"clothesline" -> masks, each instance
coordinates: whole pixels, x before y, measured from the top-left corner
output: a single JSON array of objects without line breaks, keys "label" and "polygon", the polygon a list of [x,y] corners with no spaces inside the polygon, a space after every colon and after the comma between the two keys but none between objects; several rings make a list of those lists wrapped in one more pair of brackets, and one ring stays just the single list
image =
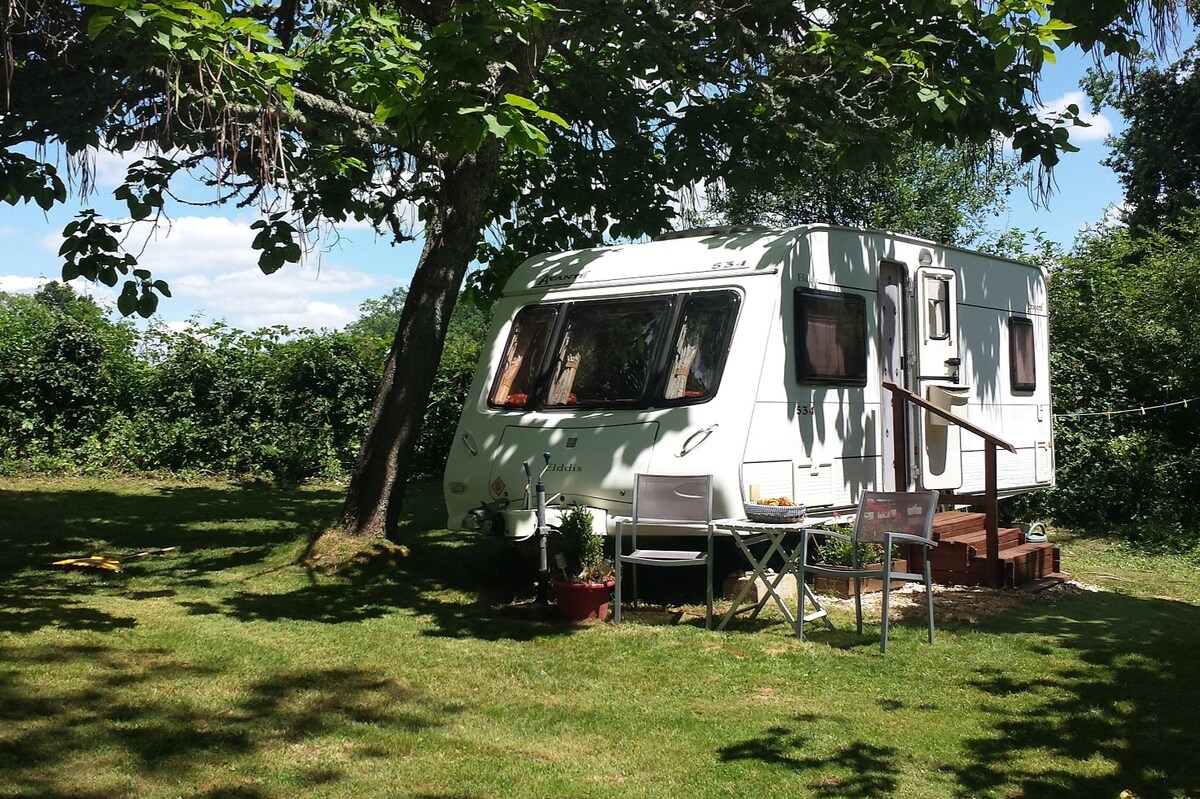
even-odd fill
[{"label": "clothesline", "polygon": [[1053,414],[1056,419],[1063,419],[1104,416],[1108,418],[1117,415],[1135,413],[1140,413],[1144,415],[1149,411],[1157,411],[1179,406],[1188,407],[1189,403],[1200,402],[1200,397],[1159,404],[1149,405],[1133,408],[1103,411],[1070,413]]}]

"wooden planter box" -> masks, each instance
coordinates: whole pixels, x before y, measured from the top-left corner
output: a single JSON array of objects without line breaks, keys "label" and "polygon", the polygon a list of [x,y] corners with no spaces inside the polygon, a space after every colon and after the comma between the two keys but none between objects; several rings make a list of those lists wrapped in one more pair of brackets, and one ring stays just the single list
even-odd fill
[{"label": "wooden planter box", "polygon": [[[815,575],[813,589],[815,593],[830,594],[842,598],[850,598],[854,596],[854,581],[852,577],[831,577],[823,575]],[[876,593],[882,591],[883,583],[882,579],[864,578],[861,582],[862,594]],[[894,559],[892,563],[893,571],[907,571],[907,561],[902,559]],[[905,581],[897,580],[892,582],[892,589],[902,587]],[[882,569],[882,563],[868,565],[863,568]],[[849,567],[830,567],[839,568],[851,569]]]}]

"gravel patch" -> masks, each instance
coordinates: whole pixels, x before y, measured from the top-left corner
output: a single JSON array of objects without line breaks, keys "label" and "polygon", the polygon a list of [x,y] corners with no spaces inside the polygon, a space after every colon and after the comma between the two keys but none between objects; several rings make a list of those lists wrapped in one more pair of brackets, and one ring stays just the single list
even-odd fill
[{"label": "gravel patch", "polygon": [[[973,586],[933,586],[935,619],[975,622],[984,617],[1033,604],[1053,604],[1065,597],[1102,591],[1097,586],[1075,581],[1069,581],[1034,592],[1029,592],[1008,588],[997,589]],[[908,582],[903,588],[891,590],[890,616],[906,615],[911,609],[924,610],[925,590],[923,585]],[[853,598],[844,599],[830,596],[819,596],[821,603],[828,608],[854,608]],[[864,611],[881,611],[882,592],[864,595],[863,602]]]}]

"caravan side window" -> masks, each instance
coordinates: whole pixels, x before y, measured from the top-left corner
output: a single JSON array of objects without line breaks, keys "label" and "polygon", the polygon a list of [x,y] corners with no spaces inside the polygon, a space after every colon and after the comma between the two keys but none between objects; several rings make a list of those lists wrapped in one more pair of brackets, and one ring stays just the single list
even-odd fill
[{"label": "caravan side window", "polygon": [[709,292],[689,295],[683,307],[663,399],[681,404],[705,399],[715,394],[723,370],[737,313],[738,297],[734,292]]},{"label": "caravan side window", "polygon": [[520,310],[514,320],[504,354],[504,358],[489,397],[489,405],[511,408],[522,408],[528,405],[544,358],[558,313],[558,308],[554,306],[528,306]]},{"label": "caravan side window", "polygon": [[629,404],[644,400],[655,366],[655,354],[659,353],[671,314],[672,300],[666,297],[582,303],[569,308],[551,376],[545,403],[547,407],[577,406],[598,407]]},{"label": "caravan side window", "polygon": [[1035,342],[1033,321],[1027,318],[1009,317],[1010,386],[1013,392],[1033,392],[1036,387],[1035,352]]},{"label": "caravan side window", "polygon": [[867,381],[866,299],[860,295],[797,288],[794,293],[796,369],[799,382],[803,383],[852,386],[865,386]]},{"label": "caravan side window", "polygon": [[928,307],[926,316],[927,326],[925,337],[930,340],[946,341],[950,336],[950,319],[949,280],[941,275],[925,275],[924,280],[924,289],[925,301]]}]

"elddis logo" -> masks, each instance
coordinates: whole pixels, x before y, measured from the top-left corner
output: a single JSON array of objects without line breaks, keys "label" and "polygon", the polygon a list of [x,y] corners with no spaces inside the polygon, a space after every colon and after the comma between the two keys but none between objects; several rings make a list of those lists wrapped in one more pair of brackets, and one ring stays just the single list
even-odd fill
[{"label": "elddis logo", "polygon": [[548,470],[552,472],[580,472],[584,470],[581,467],[573,463],[556,463],[548,466]]},{"label": "elddis logo", "polygon": [[558,284],[569,283],[584,277],[588,274],[586,270],[575,273],[565,273],[546,275],[542,276],[535,284],[537,287]]}]

